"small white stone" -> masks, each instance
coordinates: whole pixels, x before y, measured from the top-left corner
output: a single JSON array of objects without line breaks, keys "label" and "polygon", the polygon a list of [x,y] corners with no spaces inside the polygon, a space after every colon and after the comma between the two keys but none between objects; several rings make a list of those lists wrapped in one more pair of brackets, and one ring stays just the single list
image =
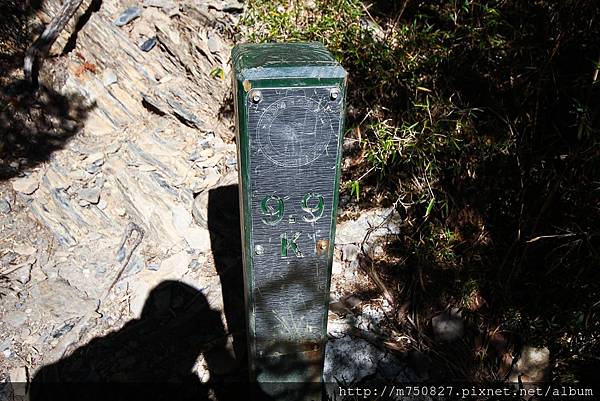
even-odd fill
[{"label": "small white stone", "polygon": [[106,209],[107,205],[107,203],[104,199],[100,199],[100,200],[97,205],[98,208],[102,210]]},{"label": "small white stone", "polygon": [[12,182],[13,190],[29,195],[33,194],[38,188],[39,184],[37,179],[31,176],[20,178]]},{"label": "small white stone", "polygon": [[118,79],[116,74],[112,69],[108,68],[106,69],[105,69],[103,74],[102,79],[103,84],[107,87],[117,82]]}]

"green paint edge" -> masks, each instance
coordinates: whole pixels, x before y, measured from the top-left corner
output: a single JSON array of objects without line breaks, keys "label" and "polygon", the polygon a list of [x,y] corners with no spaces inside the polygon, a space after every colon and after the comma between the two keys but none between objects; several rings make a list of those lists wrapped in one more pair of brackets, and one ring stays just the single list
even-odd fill
[{"label": "green paint edge", "polygon": [[[247,322],[248,355],[250,380],[256,381],[256,351],[255,344],[252,340],[255,336],[254,310],[249,306],[253,304],[251,286],[253,279],[253,254],[250,248],[252,227],[250,197],[250,169],[248,119],[248,94],[253,89],[296,87],[327,87],[338,86],[342,95],[342,105],[340,111],[340,123],[337,148],[336,169],[334,180],[330,235],[326,269],[327,275],[326,289],[323,300],[324,310],[321,328],[321,368],[324,364],[332,267],[335,239],[337,211],[339,203],[339,186],[341,175],[341,162],[344,134],[346,104],[347,74],[336,61],[312,65],[309,61],[301,67],[295,66],[284,67],[290,77],[282,77],[275,73],[275,78],[267,78],[273,70],[281,69],[282,66],[263,68],[246,68],[240,56],[250,46],[256,49],[261,45],[236,45],[232,50],[234,101],[236,120],[236,143],[239,160],[238,170],[240,207],[240,221],[242,229],[242,247],[244,286],[244,294]],[[322,71],[316,76],[311,74],[311,67],[319,67]],[[249,84],[248,91],[244,88],[244,81]],[[319,44],[311,43],[324,49],[326,48]],[[288,44],[277,44],[281,47]],[[295,47],[300,44],[290,44]],[[327,72],[331,76],[324,76]]]},{"label": "green paint edge", "polygon": [[252,253],[249,247],[251,243],[251,212],[250,197],[249,150],[248,117],[246,105],[248,95],[243,86],[243,80],[234,74],[234,102],[235,114],[238,118],[236,122],[236,144],[238,155],[238,185],[242,250],[244,290],[244,297],[246,312],[247,346],[249,364],[250,380],[255,380],[255,368],[254,364],[256,351],[252,340],[255,336],[254,311],[250,308],[254,303],[252,297],[251,284],[253,280],[253,262]]}]

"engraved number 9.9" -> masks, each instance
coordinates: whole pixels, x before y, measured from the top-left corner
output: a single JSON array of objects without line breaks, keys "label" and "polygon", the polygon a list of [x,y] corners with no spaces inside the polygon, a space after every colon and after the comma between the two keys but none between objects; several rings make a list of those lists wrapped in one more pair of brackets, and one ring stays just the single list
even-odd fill
[{"label": "engraved number 9.9", "polygon": [[261,220],[264,223],[268,225],[275,225],[282,220],[284,213],[284,203],[282,198],[275,195],[264,197],[260,203],[260,209],[263,216]]},{"label": "engraved number 9.9", "polygon": [[303,216],[303,219],[307,222],[314,222],[321,218],[323,214],[324,208],[324,199],[322,195],[311,193],[309,193],[304,196],[302,200],[301,205],[303,211],[309,214],[308,216]]}]

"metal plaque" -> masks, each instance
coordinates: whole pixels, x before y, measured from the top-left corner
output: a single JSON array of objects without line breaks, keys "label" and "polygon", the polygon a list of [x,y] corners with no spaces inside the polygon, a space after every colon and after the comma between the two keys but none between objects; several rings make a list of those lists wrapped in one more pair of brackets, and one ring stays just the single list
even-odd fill
[{"label": "metal plaque", "polygon": [[[311,75],[311,56],[305,54],[300,62],[293,62],[296,69],[283,78],[275,72],[274,83],[262,72],[261,80],[251,81],[244,79],[253,72],[239,76],[241,93],[237,100],[242,219],[245,254],[245,273],[251,372],[259,382],[320,382],[326,335],[326,325],[339,178],[339,166],[344,105],[345,73],[331,57],[330,62],[338,74],[325,85]],[[315,68],[323,67],[315,62]]]}]

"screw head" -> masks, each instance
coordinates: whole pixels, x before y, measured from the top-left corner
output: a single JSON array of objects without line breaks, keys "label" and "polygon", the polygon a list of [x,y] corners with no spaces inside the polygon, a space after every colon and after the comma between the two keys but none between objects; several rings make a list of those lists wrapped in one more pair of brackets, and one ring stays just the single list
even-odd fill
[{"label": "screw head", "polygon": [[264,247],[261,245],[256,245],[255,248],[255,253],[256,255],[260,255],[264,254]]},{"label": "screw head", "polygon": [[339,96],[340,92],[338,88],[334,88],[330,90],[330,99],[332,100],[336,100]]},{"label": "screw head", "polygon": [[251,99],[253,103],[259,103],[262,99],[262,95],[260,91],[259,91],[256,90],[251,93]]}]

